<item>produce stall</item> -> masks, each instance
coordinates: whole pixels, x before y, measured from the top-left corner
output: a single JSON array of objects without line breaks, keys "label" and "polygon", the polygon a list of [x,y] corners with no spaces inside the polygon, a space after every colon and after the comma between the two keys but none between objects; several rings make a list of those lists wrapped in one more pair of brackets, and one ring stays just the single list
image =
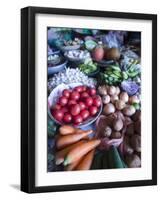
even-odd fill
[{"label": "produce stall", "polygon": [[141,167],[141,52],[141,37],[140,32],[132,32],[105,30],[77,29],[67,28],[51,28],[48,28],[48,49],[47,58],[48,80],[47,88],[48,92],[48,154],[47,168],[48,172],[59,171],[84,170],[110,169],[119,168],[132,168]]}]

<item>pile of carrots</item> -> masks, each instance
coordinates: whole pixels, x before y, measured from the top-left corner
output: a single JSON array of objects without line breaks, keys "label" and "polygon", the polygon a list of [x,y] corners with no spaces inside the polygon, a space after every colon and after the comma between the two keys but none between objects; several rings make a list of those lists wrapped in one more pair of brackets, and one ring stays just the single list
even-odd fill
[{"label": "pile of carrots", "polygon": [[90,130],[85,131],[68,125],[64,125],[60,127],[59,132],[59,134],[56,143],[57,150],[56,155],[56,164],[58,165],[63,164],[66,171],[77,170],[89,170],[91,166],[93,159],[95,151],[95,148],[100,144],[100,140],[98,139],[89,139],[89,135],[94,131]]}]

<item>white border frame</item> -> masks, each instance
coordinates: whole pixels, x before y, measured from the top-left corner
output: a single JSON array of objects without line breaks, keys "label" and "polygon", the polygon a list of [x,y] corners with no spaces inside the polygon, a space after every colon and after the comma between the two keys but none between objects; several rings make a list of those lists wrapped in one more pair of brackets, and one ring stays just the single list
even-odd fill
[{"label": "white border frame", "polygon": [[[36,65],[36,78],[35,82],[37,90],[36,89],[35,100],[36,109],[35,118],[37,119],[35,123],[36,127],[35,138],[35,186],[50,186],[74,184],[108,182],[142,180],[147,180],[152,178],[152,118],[151,120],[152,112],[152,80],[151,76],[152,72],[152,20],[142,20],[107,18],[94,17],[64,16],[65,15],[36,14],[36,20],[35,22],[36,26],[35,31],[36,39],[35,43]],[[141,31],[141,36],[142,38],[141,43],[142,51],[141,49],[142,71],[142,124],[141,128],[142,134],[141,133],[142,149],[142,167],[134,169],[115,169],[73,172],[53,172],[47,173],[47,105],[47,71],[46,67],[47,37],[47,27],[61,27],[84,28],[118,30],[137,31]]]}]

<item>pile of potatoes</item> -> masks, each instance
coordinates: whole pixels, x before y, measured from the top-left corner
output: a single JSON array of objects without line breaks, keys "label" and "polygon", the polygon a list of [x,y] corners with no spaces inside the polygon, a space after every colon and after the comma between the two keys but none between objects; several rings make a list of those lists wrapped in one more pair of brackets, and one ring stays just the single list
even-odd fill
[{"label": "pile of potatoes", "polygon": [[128,92],[121,92],[119,87],[117,85],[116,87],[114,86],[103,85],[98,87],[98,92],[102,97],[102,101],[104,105],[103,112],[103,114],[107,115],[113,113],[117,110],[122,111],[123,114],[127,116],[131,116],[135,114],[136,110],[134,106],[132,105],[137,104],[141,103],[140,102],[140,100],[138,96],[136,95],[130,96],[126,93]]},{"label": "pile of potatoes", "polygon": [[127,126],[123,143],[123,149],[125,157],[125,160],[128,166],[132,168],[139,167],[141,166],[141,111],[139,110],[132,116],[131,120],[132,119],[130,123]]},{"label": "pile of potatoes", "polygon": [[124,133],[123,148],[123,152],[125,157],[125,161],[129,168],[141,167],[141,111],[136,109],[133,104],[140,104],[140,100],[138,96],[136,95],[130,96],[125,92],[121,92],[119,87],[117,86],[111,86],[105,85],[98,87],[98,88],[98,92],[102,98],[102,101],[104,105],[103,110],[103,114],[107,116],[110,120],[110,115],[116,116],[114,120],[112,122],[112,126],[107,126],[105,130],[104,131],[104,135],[111,138],[111,139],[115,139],[120,138]]}]

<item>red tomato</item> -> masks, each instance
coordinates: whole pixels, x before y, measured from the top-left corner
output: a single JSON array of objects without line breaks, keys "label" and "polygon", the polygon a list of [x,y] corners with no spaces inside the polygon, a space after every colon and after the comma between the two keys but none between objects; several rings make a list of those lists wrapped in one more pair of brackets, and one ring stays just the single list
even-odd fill
[{"label": "red tomato", "polygon": [[65,96],[67,98],[71,97],[70,96],[71,91],[67,89],[66,89],[64,90],[63,91],[63,96]]},{"label": "red tomato", "polygon": [[79,92],[79,93],[83,91],[83,86],[78,86],[73,89],[78,92]]},{"label": "red tomato", "polygon": [[87,99],[86,97],[84,101],[86,106],[88,107],[92,105],[93,103],[93,99],[91,97],[87,97]]},{"label": "red tomato", "polygon": [[61,121],[63,118],[64,114],[62,110],[54,110],[52,113],[53,116],[56,120]]},{"label": "red tomato", "polygon": [[72,117],[71,114],[67,113],[65,113],[63,119],[64,122],[66,123],[70,123],[72,121]]},{"label": "red tomato", "polygon": [[93,88],[89,88],[88,92],[90,96],[92,96],[96,95],[96,89]]},{"label": "red tomato", "polygon": [[68,108],[65,106],[60,109],[63,113],[67,113],[68,112]]},{"label": "red tomato", "polygon": [[74,105],[77,104],[75,100],[69,100],[68,102],[68,106]]},{"label": "red tomato", "polygon": [[87,90],[87,86],[82,86],[82,91],[86,91]]},{"label": "red tomato", "polygon": [[86,92],[82,92],[81,95],[81,99],[83,99],[89,96],[90,95]]},{"label": "red tomato", "polygon": [[71,108],[71,114],[74,116],[78,115],[80,112],[80,108],[79,104],[74,104],[76,105],[72,105]]},{"label": "red tomato", "polygon": [[81,116],[82,115],[77,115],[78,116],[74,116],[73,120],[75,122],[73,123],[77,125],[80,124],[83,120]]},{"label": "red tomato", "polygon": [[93,98],[93,104],[94,106],[99,107],[101,106],[101,100],[99,96],[97,96]]},{"label": "red tomato", "polygon": [[82,116],[83,120],[87,119],[88,118],[90,114],[88,110],[82,110],[80,114]]},{"label": "red tomato", "polygon": [[80,107],[80,110],[84,110],[86,107],[85,103],[81,102],[78,103]]},{"label": "red tomato", "polygon": [[59,110],[61,109],[61,105],[59,104],[55,104],[52,108],[52,109]]},{"label": "red tomato", "polygon": [[93,116],[98,112],[98,108],[95,106],[91,106],[89,109],[90,115]]},{"label": "red tomato", "polygon": [[65,97],[63,96],[59,98],[59,102],[61,106],[63,106],[67,104],[68,103],[68,99]]},{"label": "red tomato", "polygon": [[80,96],[79,92],[75,91],[74,90],[71,94],[70,98],[73,100],[77,100],[81,97]]}]

